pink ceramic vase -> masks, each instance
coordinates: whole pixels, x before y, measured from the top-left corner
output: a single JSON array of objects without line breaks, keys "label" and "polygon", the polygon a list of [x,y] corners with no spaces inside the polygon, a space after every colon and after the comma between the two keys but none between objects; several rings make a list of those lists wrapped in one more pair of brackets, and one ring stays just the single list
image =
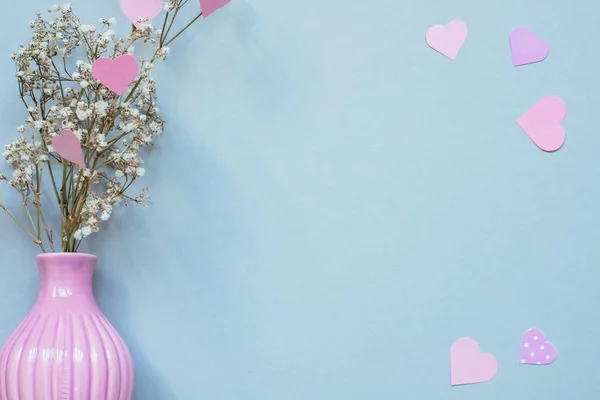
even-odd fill
[{"label": "pink ceramic vase", "polygon": [[89,254],[67,253],[50,253],[37,256],[40,279],[40,290],[38,299],[30,313],[10,337],[0,352],[0,400],[131,400],[133,391],[133,367],[130,354],[123,340],[99,309],[92,292],[92,279],[97,257]]}]

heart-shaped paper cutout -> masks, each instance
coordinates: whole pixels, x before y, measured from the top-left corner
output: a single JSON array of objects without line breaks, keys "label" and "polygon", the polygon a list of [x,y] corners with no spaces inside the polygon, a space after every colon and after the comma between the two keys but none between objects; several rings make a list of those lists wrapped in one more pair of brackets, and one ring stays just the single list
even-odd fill
[{"label": "heart-shaped paper cutout", "polygon": [[63,158],[74,163],[80,167],[84,167],[86,166],[80,142],[72,130],[63,130],[60,135],[54,136],[52,139],[52,145],[55,151]]},{"label": "heart-shaped paper cutout", "polygon": [[562,99],[556,96],[546,96],[541,99],[518,119],[517,123],[521,128],[538,147],[543,150],[549,152],[556,151],[564,144],[566,137],[564,127],[560,124],[566,116],[566,106]]},{"label": "heart-shaped paper cutout", "polygon": [[533,328],[525,332],[522,341],[520,357],[520,363],[525,364],[544,365],[551,364],[556,359],[557,351],[553,344],[547,341],[544,332],[537,328]]},{"label": "heart-shaped paper cutout", "polygon": [[518,27],[512,31],[509,38],[514,67],[543,61],[548,56],[549,48],[547,42],[540,38],[534,36],[533,32],[529,29],[525,27]]},{"label": "heart-shaped paper cutout", "polygon": [[450,354],[451,368],[451,386],[479,383],[491,380],[495,375],[497,371],[497,361],[493,355],[486,353],[481,353],[478,343],[473,338],[461,338],[454,342],[451,348]]},{"label": "heart-shaped paper cutout", "polygon": [[118,57],[113,60],[106,58],[100,58],[95,61],[92,66],[92,75],[105,86],[117,94],[122,95],[127,89],[129,85],[133,82],[137,75],[139,70],[139,66],[137,60],[132,55],[126,54]]},{"label": "heart-shaped paper cutout", "polygon": [[426,34],[426,41],[429,46],[440,53],[452,60],[454,60],[458,54],[466,40],[468,33],[467,25],[463,21],[457,20],[449,22],[446,26],[438,25],[429,28]]},{"label": "heart-shaped paper cutout", "polygon": [[164,5],[162,0],[121,0],[120,5],[122,11],[133,24],[134,26],[139,27],[138,19],[141,18],[151,21],[159,15],[163,9]]},{"label": "heart-shaped paper cutout", "polygon": [[224,6],[230,2],[230,0],[200,0],[200,5],[203,17],[204,18],[208,17],[208,16]]}]

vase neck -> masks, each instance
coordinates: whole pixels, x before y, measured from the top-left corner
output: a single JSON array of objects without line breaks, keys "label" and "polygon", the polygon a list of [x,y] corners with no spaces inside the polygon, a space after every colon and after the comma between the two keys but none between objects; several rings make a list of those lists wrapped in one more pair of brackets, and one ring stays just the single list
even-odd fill
[{"label": "vase neck", "polygon": [[94,255],[74,253],[50,253],[37,256],[40,279],[40,288],[36,308],[49,312],[55,311],[60,312],[77,312],[97,307],[92,290],[92,278],[97,259]]}]

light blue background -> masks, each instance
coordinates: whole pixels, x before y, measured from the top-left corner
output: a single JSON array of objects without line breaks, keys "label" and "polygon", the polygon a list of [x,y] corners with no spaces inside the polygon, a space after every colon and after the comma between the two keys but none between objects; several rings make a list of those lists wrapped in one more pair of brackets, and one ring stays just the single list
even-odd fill
[{"label": "light blue background", "polygon": [[[498,399],[596,400],[600,389],[599,263],[600,195],[599,69],[600,5],[595,1],[524,0],[328,1],[234,0],[230,5],[200,24],[172,46],[172,58],[156,69],[162,110],[169,127],[147,159],[147,182],[155,203],[152,208],[122,208],[86,250],[101,256],[94,289],[101,307],[128,342],[136,364],[136,400],[183,399],[237,400]],[[1,217],[2,266],[0,270],[0,341],[4,341],[27,313],[37,294],[36,250],[6,216]],[[1,142],[12,141],[25,115],[18,98],[13,65],[7,55],[29,39],[27,21],[52,4],[39,0],[14,2],[4,9],[0,64]],[[542,96],[560,95],[567,104],[567,144],[555,154],[542,153],[515,124],[515,120]],[[470,335],[498,359],[499,371],[490,383],[452,388],[449,384],[449,348],[454,339]],[[541,64],[513,68],[507,39],[511,29],[526,24],[551,44],[550,56]],[[470,27],[468,40],[454,63],[428,48],[423,37],[428,26],[462,18]],[[557,362],[544,368],[518,365],[521,335],[534,325],[544,329],[559,350]],[[73,0],[73,7],[94,22],[101,16],[118,16],[121,29],[128,27],[115,1]]]}]

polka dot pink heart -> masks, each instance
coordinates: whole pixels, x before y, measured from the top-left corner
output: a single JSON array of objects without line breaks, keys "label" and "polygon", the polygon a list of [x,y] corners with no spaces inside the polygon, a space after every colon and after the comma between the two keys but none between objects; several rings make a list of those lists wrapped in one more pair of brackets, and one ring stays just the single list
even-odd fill
[{"label": "polka dot pink heart", "polygon": [[544,365],[551,364],[556,359],[557,351],[553,344],[547,341],[544,332],[537,328],[533,328],[525,332],[522,340],[520,362],[522,364]]}]

